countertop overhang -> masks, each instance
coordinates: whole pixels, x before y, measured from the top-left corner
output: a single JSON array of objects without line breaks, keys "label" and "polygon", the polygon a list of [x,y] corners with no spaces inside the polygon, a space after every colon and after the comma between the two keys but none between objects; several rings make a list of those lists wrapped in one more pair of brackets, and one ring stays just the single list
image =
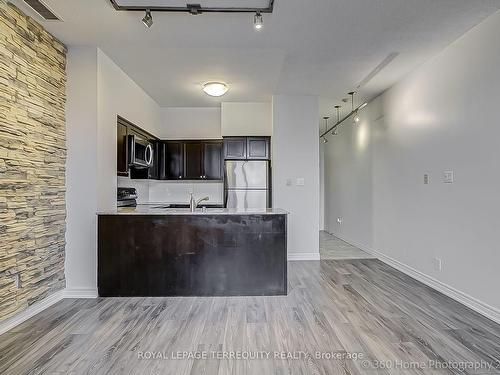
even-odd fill
[{"label": "countertop overhang", "polygon": [[178,215],[208,215],[206,216],[215,215],[287,215],[288,212],[279,208],[257,209],[244,209],[222,208],[198,208],[192,213],[189,208],[171,208],[157,207],[149,205],[139,205],[136,207],[121,207],[114,210],[102,211],[97,212],[97,215]]}]

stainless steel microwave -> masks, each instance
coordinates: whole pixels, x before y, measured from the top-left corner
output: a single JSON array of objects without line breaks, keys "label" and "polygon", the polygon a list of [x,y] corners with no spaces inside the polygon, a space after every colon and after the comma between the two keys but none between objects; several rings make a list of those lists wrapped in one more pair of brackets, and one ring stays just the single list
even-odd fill
[{"label": "stainless steel microwave", "polygon": [[148,140],[141,137],[137,135],[129,135],[129,153],[130,157],[129,166],[137,168],[148,168],[152,166],[153,162],[153,149],[152,145]]}]

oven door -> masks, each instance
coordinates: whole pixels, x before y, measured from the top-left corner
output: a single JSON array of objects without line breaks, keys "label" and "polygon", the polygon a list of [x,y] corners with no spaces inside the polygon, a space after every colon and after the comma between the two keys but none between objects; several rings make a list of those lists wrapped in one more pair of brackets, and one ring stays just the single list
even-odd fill
[{"label": "oven door", "polygon": [[130,153],[131,159],[129,165],[136,168],[148,168],[152,166],[153,162],[153,149],[151,143],[147,140],[140,137],[136,135],[129,135],[129,141]]}]

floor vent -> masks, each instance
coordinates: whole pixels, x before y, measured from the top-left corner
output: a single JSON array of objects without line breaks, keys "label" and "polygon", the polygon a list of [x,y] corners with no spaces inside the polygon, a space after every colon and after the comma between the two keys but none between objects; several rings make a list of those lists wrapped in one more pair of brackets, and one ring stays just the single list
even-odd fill
[{"label": "floor vent", "polygon": [[59,20],[61,19],[53,13],[48,7],[39,0],[24,0],[25,4],[26,3],[35,11],[42,17],[46,20],[52,20],[50,21]]}]

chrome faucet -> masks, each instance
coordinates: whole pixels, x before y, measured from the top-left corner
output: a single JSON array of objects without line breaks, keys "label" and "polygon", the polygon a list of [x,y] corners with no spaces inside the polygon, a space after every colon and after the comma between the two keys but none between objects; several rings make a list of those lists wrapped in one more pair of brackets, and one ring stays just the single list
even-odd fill
[{"label": "chrome faucet", "polygon": [[194,213],[199,204],[203,201],[208,201],[209,199],[209,197],[207,196],[198,200],[195,200],[193,196],[193,194],[191,194],[190,203],[190,211]]}]

